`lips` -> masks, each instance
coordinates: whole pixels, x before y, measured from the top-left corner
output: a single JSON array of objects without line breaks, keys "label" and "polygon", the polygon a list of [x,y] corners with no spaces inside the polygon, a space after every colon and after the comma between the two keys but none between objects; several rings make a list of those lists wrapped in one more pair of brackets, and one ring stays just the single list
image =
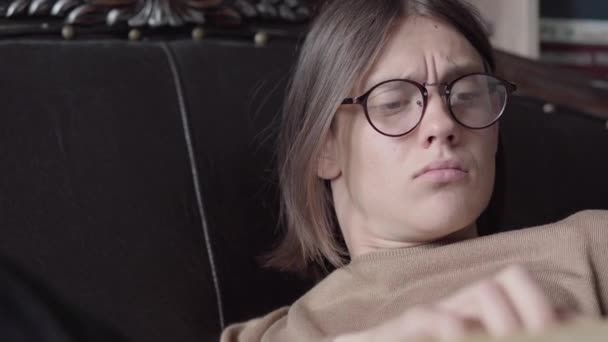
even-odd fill
[{"label": "lips", "polygon": [[455,174],[464,174],[468,173],[468,169],[464,166],[462,162],[456,159],[450,159],[446,160],[440,160],[432,162],[414,174],[414,179],[424,175],[429,175],[431,174],[435,175],[440,174],[448,174],[446,175]]}]

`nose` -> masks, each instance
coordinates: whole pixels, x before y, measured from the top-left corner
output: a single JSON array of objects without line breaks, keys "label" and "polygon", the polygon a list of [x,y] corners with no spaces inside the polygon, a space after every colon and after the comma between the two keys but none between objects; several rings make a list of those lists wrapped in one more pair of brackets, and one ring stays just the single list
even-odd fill
[{"label": "nose", "polygon": [[[439,91],[429,88],[429,94],[428,101],[422,121],[418,129],[418,137],[423,147],[428,148],[436,144],[443,145],[453,146],[457,144],[460,137],[459,126],[455,121],[449,111],[446,99],[441,95]],[[440,87],[432,87],[435,88],[442,88]]]}]

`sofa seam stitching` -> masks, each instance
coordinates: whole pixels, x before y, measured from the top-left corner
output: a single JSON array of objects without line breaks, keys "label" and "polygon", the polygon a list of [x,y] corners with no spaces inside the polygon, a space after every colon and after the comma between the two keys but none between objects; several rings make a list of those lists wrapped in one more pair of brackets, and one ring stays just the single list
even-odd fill
[{"label": "sofa seam stitching", "polygon": [[188,155],[197,203],[201,224],[209,261],[216,295],[218,312],[220,327],[223,331],[225,325],[221,293],[219,283],[209,231],[206,219],[205,220],[204,209],[200,184],[198,176],[198,170],[195,157],[187,108],[184,97],[183,88],[173,53],[167,43],[161,43],[162,48],[168,60],[176,90],[179,106],[180,113]]}]

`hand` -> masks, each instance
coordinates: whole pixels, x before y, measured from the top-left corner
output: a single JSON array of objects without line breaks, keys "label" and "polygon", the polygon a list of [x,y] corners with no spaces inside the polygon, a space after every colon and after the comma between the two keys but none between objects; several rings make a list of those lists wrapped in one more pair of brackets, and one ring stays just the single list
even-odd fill
[{"label": "hand", "polygon": [[442,341],[454,341],[474,332],[484,332],[495,337],[502,337],[520,331],[536,333],[544,330],[558,321],[557,314],[544,293],[531,277],[527,270],[519,266],[512,266],[491,278],[485,279],[458,291],[454,294],[433,304],[414,307],[393,320],[372,329],[349,335],[338,337],[335,342],[376,341],[406,341],[423,338],[433,338]]}]

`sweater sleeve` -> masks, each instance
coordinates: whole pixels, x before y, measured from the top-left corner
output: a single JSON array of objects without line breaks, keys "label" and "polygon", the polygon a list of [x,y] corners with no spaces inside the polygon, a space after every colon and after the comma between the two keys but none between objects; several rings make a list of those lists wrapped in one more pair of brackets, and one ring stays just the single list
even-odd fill
[{"label": "sweater sleeve", "polygon": [[287,307],[282,307],[262,317],[251,320],[243,323],[239,323],[228,326],[223,332],[220,339],[220,342],[261,342],[265,334],[270,328],[274,324],[286,316],[289,308]]},{"label": "sweater sleeve", "polygon": [[582,224],[588,233],[589,252],[589,257],[595,278],[595,286],[598,297],[598,301],[602,316],[608,316],[608,211],[604,210],[596,210],[594,211],[586,211],[579,214]]}]

